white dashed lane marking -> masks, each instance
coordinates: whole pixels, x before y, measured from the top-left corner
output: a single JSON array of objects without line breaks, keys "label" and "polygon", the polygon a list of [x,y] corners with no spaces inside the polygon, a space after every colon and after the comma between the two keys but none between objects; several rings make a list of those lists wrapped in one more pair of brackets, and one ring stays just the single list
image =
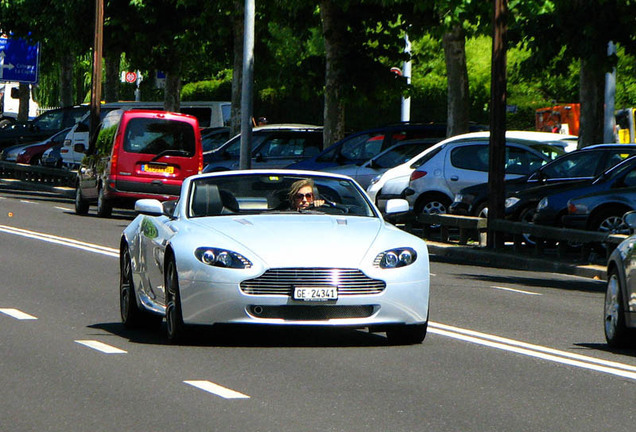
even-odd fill
[{"label": "white dashed lane marking", "polygon": [[0,308],[0,313],[2,313],[12,317],[19,320],[37,320],[37,317],[31,315],[14,308]]},{"label": "white dashed lane marking", "polygon": [[101,342],[93,340],[76,340],[75,342],[82,345],[106,354],[124,354],[128,351],[123,350]]},{"label": "white dashed lane marking", "polygon": [[189,380],[183,382],[187,384],[216,395],[221,397],[225,399],[248,399],[251,397],[246,395],[224,387],[206,380]]}]

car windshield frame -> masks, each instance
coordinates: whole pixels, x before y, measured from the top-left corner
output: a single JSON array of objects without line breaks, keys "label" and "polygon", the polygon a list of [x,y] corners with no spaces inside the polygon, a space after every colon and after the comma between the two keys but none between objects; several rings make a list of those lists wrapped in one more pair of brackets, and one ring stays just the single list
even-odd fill
[{"label": "car windshield frame", "polygon": [[[248,173],[227,173],[206,175],[190,179],[185,209],[187,217],[192,219],[201,217],[288,214],[324,214],[342,217],[361,217],[382,218],[364,192],[353,180],[341,177],[301,173],[255,172]],[[322,205],[303,210],[294,209],[290,197],[291,186],[295,181],[312,179],[315,200],[323,200]]]}]

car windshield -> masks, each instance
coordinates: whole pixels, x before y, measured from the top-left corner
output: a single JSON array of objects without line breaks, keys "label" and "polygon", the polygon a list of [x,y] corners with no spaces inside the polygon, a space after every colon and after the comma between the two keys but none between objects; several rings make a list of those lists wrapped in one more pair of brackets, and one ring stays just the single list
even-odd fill
[{"label": "car windshield", "polygon": [[[326,214],[369,217],[377,217],[366,196],[351,180],[319,176],[293,175],[274,173],[256,173],[252,174],[227,174],[198,178],[192,181],[189,191],[188,210],[189,217],[196,217],[243,214],[279,213],[312,214],[322,213]],[[300,195],[300,201],[312,201],[313,205],[298,209],[296,201]],[[298,184],[306,185],[298,190]]]}]

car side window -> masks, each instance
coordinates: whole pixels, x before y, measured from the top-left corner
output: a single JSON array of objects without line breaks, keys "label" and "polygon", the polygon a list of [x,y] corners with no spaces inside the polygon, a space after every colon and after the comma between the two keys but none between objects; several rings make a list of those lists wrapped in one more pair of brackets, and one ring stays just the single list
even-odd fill
[{"label": "car side window", "polygon": [[46,131],[47,130],[54,130],[62,128],[64,114],[64,110],[57,110],[42,114],[35,122],[36,128]]},{"label": "car side window", "polygon": [[[364,159],[365,155],[370,153],[377,149],[377,152],[366,159],[369,159],[378,153],[384,139],[384,132],[374,132],[360,135],[352,138],[343,143],[338,154],[346,160],[353,161],[360,159]],[[339,156],[334,154],[335,159],[327,159],[330,160],[334,160]]]},{"label": "car side window", "polygon": [[532,173],[541,167],[545,162],[541,157],[521,148],[508,146],[506,149],[506,159],[505,172],[508,174],[519,174],[524,175]]},{"label": "car side window", "polygon": [[624,187],[631,187],[636,186],[636,169],[632,169],[629,173],[628,172],[624,178],[623,183]]},{"label": "car side window", "polygon": [[633,154],[633,151],[621,150],[616,152],[611,153],[607,159],[602,171],[601,172],[606,170],[610,168],[629,157]]},{"label": "car side window", "polygon": [[450,161],[453,166],[460,169],[479,171],[488,171],[489,159],[489,151],[488,146],[482,145],[468,145],[464,146],[459,146],[451,151]]}]

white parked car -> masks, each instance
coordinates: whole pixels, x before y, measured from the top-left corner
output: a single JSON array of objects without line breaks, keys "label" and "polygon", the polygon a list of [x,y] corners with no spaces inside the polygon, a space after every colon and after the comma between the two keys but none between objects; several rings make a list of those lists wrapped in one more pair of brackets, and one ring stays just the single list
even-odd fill
[{"label": "white parked car", "polygon": [[[426,160],[430,158],[447,144],[461,140],[480,139],[488,142],[491,132],[476,132],[458,135],[446,139],[417,155],[407,162],[390,169],[380,176],[373,178],[366,192],[382,210],[387,199],[404,197],[403,193],[409,184],[411,173]],[[561,154],[572,149],[572,139],[578,137],[544,132],[522,131],[506,131],[506,139],[527,140],[527,144],[542,152],[552,159]]]},{"label": "white parked car", "polygon": [[[244,170],[194,175],[184,180],[179,200],[163,203],[156,200],[138,200],[136,210],[140,213],[122,233],[120,255],[120,311],[124,326],[159,325],[165,316],[168,339],[175,341],[182,338],[190,325],[212,325],[218,323],[253,325],[351,327],[386,333],[390,343],[409,344],[422,342],[426,335],[429,313],[429,291],[430,273],[427,246],[423,240],[386,223],[360,186],[349,177],[319,172],[291,170]],[[409,208],[405,200],[392,200],[387,205],[389,211],[404,211]]]}]

